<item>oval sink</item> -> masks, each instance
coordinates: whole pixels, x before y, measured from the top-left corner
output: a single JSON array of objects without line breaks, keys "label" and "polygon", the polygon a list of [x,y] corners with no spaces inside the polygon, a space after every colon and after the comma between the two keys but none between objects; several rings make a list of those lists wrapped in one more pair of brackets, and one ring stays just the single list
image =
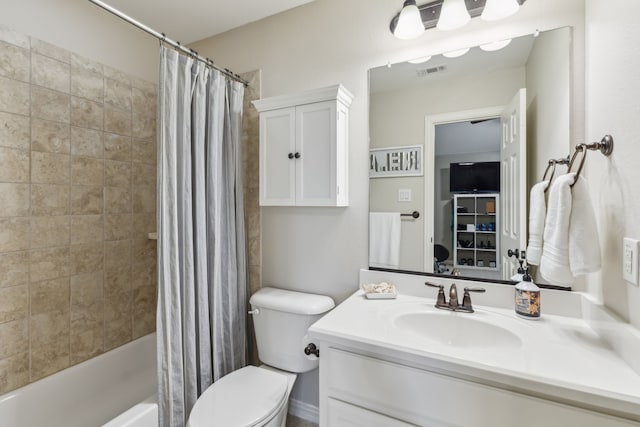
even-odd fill
[{"label": "oval sink", "polygon": [[519,347],[522,343],[519,337],[505,328],[480,320],[472,314],[466,314],[442,311],[444,312],[414,312],[399,314],[394,320],[394,325],[400,329],[434,342],[444,345],[462,348],[474,348]]}]

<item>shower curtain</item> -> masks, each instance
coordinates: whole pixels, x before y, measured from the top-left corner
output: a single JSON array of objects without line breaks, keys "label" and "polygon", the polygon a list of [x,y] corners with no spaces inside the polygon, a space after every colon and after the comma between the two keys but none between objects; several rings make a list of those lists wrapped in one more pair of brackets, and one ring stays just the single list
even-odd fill
[{"label": "shower curtain", "polygon": [[158,129],[158,306],[157,318],[159,401],[159,426],[183,427],[198,397],[210,384],[226,374],[246,365],[246,289],[247,277],[240,139],[244,86],[227,78],[221,73],[170,48],[161,45],[160,62]]}]

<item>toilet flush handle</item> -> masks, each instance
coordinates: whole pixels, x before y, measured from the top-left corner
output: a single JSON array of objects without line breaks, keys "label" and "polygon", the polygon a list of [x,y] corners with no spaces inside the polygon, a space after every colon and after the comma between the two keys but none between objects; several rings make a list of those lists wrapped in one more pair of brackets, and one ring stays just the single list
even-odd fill
[{"label": "toilet flush handle", "polygon": [[309,343],[305,349],[304,348],[304,353],[309,356],[309,355],[313,355],[312,354],[319,358],[319,354],[320,352],[319,350],[314,343]]},{"label": "toilet flush handle", "polygon": [[254,308],[256,309],[250,310],[249,309],[248,314],[253,315],[257,315],[261,312],[260,311],[258,308]]}]

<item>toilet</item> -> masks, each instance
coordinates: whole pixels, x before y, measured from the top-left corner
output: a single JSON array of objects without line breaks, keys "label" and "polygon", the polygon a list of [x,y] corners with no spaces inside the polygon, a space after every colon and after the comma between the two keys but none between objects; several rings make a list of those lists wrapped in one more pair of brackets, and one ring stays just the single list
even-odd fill
[{"label": "toilet", "polygon": [[312,324],[335,306],[331,297],[266,287],[256,292],[250,299],[259,358],[263,364],[259,367],[250,365],[230,373],[214,383],[199,397],[190,414],[187,427],[284,427],[288,409],[288,399],[298,373],[308,372],[318,367],[319,362],[317,356],[306,356],[303,349],[311,342],[307,336],[308,329]]}]

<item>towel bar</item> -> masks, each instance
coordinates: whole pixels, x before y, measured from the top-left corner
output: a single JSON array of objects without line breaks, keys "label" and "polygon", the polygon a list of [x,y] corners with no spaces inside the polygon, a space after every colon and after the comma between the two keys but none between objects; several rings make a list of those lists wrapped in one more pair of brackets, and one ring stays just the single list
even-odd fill
[{"label": "towel bar", "polygon": [[612,154],[614,143],[612,135],[605,135],[600,142],[594,142],[590,144],[582,143],[577,145],[568,167],[568,172],[571,172],[572,167],[574,164],[578,153],[582,152],[583,154],[575,176],[574,182],[570,185],[573,187],[579,178],[585,162],[587,150],[594,151],[599,150],[603,155],[608,156]]},{"label": "towel bar", "polygon": [[413,217],[415,219],[419,218],[420,214],[418,211],[413,211],[412,213],[402,214],[401,213],[401,217]]},{"label": "towel bar", "polygon": [[564,165],[570,165],[569,155],[565,158],[555,159],[551,159],[548,161],[548,165],[543,175],[543,181],[545,180],[548,172],[551,168],[551,174],[549,178],[549,184],[544,190],[545,194],[550,187],[550,184],[555,174],[557,164]]}]

